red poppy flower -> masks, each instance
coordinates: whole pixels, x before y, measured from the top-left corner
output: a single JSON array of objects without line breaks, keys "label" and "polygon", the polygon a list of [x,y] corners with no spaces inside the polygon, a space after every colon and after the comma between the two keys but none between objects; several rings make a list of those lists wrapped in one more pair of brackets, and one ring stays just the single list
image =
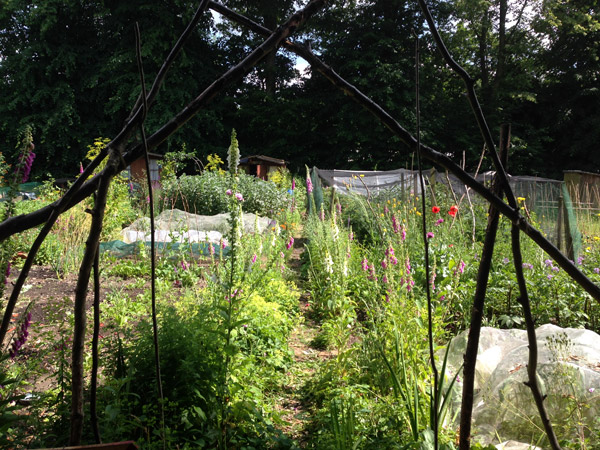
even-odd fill
[{"label": "red poppy flower", "polygon": [[458,207],[455,205],[453,205],[448,212],[448,214],[454,217],[458,211]]},{"label": "red poppy flower", "polygon": [[440,212],[440,208],[437,206],[433,206],[432,209],[432,213],[436,214]]}]

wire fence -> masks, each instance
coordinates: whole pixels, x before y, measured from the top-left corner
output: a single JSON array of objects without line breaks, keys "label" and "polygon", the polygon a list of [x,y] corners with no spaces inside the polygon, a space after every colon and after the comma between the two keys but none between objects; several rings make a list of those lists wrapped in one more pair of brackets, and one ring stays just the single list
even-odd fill
[{"label": "wire fence", "polygon": [[[593,236],[600,237],[600,175],[579,171],[565,172],[565,181],[531,176],[509,176],[509,182],[516,197],[520,199],[525,214],[535,221],[538,228],[548,236],[550,240],[573,259],[577,257],[585,238]],[[317,177],[324,187],[335,187],[340,194],[351,192],[368,196],[376,196],[391,190],[396,191],[401,199],[406,199],[408,195],[421,195],[418,171],[403,169],[384,171],[340,170],[326,170],[313,168],[313,177]],[[466,197],[475,204],[485,204],[485,200],[476,195],[454,175],[433,169],[424,173],[425,188],[434,194],[445,187],[453,198],[460,202]],[[485,185],[490,186],[495,172],[485,172],[474,176],[477,180]]]}]

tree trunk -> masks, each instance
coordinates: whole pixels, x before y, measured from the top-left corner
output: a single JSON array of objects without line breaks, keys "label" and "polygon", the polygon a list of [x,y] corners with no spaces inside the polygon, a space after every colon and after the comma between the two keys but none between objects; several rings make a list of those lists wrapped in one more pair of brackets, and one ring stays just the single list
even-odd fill
[{"label": "tree trunk", "polygon": [[[265,91],[268,97],[273,97],[276,90],[276,83],[277,79],[276,74],[276,57],[277,49],[275,49],[265,57],[264,64],[265,86]],[[276,29],[277,23],[277,19],[274,11],[265,14],[264,19],[265,27],[272,30]]]},{"label": "tree trunk", "polygon": [[481,88],[483,103],[487,105],[489,98],[489,83],[490,85],[489,77],[488,54],[489,50],[488,39],[488,35],[490,27],[490,13],[488,9],[482,16],[481,23],[480,33],[478,36],[478,57],[480,74],[481,84]]},{"label": "tree trunk", "polygon": [[498,39],[497,62],[496,73],[493,86],[492,99],[497,102],[499,93],[504,83],[504,79],[506,70],[506,43],[507,39],[506,32],[506,23],[508,7],[507,0],[500,0],[499,9],[499,28]]}]

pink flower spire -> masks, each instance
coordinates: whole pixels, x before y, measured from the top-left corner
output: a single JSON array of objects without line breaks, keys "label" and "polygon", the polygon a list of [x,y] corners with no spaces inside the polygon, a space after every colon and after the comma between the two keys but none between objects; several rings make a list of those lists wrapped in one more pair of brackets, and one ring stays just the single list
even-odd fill
[{"label": "pink flower spire", "polygon": [[24,162],[22,183],[25,183],[29,178],[30,173],[33,162],[36,156],[36,154],[32,151],[30,151],[27,157]]},{"label": "pink flower spire", "polygon": [[394,233],[398,233],[399,232],[401,228],[399,224],[395,215],[393,213],[392,218],[392,228]]},{"label": "pink flower spire", "polygon": [[11,347],[9,350],[10,357],[13,359],[17,356],[19,351],[25,343],[29,335],[28,329],[30,325],[31,321],[31,312],[28,312],[21,326],[17,337],[13,342]]},{"label": "pink flower spire", "polygon": [[367,258],[364,258],[362,261],[362,267],[363,271],[367,271],[369,267]]}]

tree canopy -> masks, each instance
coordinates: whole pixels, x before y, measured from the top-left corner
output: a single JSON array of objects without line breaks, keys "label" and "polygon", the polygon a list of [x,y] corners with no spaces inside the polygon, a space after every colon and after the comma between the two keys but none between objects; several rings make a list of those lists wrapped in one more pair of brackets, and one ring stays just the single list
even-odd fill
[{"label": "tree canopy", "polygon": [[[2,153],[11,159],[19,128],[32,124],[41,162],[34,169],[34,176],[74,174],[94,138],[113,136],[141,92],[135,58],[133,23],[140,23],[144,68],[150,80],[166,53],[197,7],[195,2],[180,0],[121,2],[110,0],[52,0],[24,2],[7,0],[0,13],[0,140]],[[557,177],[563,169],[591,169],[600,167],[598,152],[600,109],[598,88],[600,73],[600,9],[594,0],[438,0],[429,2],[452,55],[476,78],[478,93],[493,130],[505,121],[513,124],[513,152],[510,165],[511,172]],[[205,160],[210,153],[225,154],[230,129],[237,129],[243,154],[262,154],[290,160],[292,169],[307,163],[326,168],[382,169],[410,166],[412,151],[310,69],[300,74],[296,57],[281,49],[263,61],[243,83],[228,90],[163,145],[162,152],[185,148]],[[436,50],[415,0],[363,1],[334,1],[300,32],[297,42],[305,41],[328,64],[396,117],[408,129],[414,129],[415,75],[414,62],[415,33],[421,37],[421,92],[423,141],[461,159],[464,155],[468,169],[476,166],[483,144],[463,94],[462,83],[448,70]],[[206,14],[170,72],[147,121],[149,131],[157,128],[231,65],[238,61],[262,39],[215,14]],[[271,29],[286,18],[295,5],[291,0],[280,2],[229,0],[223,4]]]}]

